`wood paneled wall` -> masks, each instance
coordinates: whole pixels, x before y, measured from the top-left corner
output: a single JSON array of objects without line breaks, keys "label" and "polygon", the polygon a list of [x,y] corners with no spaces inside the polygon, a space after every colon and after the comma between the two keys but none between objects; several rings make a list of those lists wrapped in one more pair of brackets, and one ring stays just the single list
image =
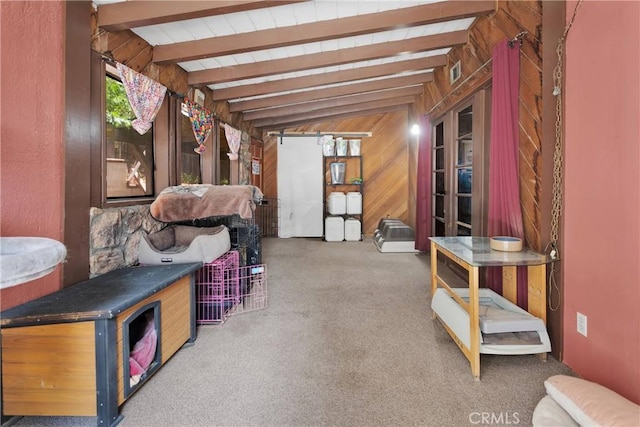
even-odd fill
[{"label": "wood paneled wall", "polygon": [[[495,45],[505,39],[511,39],[522,31],[526,31],[521,48],[520,62],[519,111],[519,145],[520,193],[526,244],[536,250],[544,250],[541,233],[542,147],[541,125],[542,117],[542,1],[499,1],[497,11],[491,15],[479,18],[472,26],[468,44],[450,50],[448,66],[435,71],[433,82],[425,83],[425,93],[423,99],[423,111],[436,118],[466,99],[477,90],[490,84],[492,69],[492,51]],[[459,60],[461,61],[462,77],[452,86],[449,82],[449,68]],[[553,151],[552,145],[545,154],[552,157]]]},{"label": "wood paneled wall", "polygon": [[[408,113],[404,110],[361,117],[326,122],[289,129],[288,132],[372,132],[372,136],[363,138],[361,144],[361,154],[363,158],[364,191],[363,200],[363,232],[366,236],[372,234],[381,218],[389,216],[407,221],[409,217],[409,178],[408,147],[407,143],[408,131]],[[277,197],[277,181],[276,174],[278,137],[264,135],[264,193],[269,197]]]},{"label": "wood paneled wall", "polygon": [[[409,129],[408,136],[408,163],[409,167],[408,172],[408,217],[406,222],[415,230],[416,224],[417,184],[418,177],[417,177],[420,135],[411,135],[410,128],[415,124],[420,124],[420,118],[422,114],[414,105],[408,110],[408,125]],[[420,130],[423,132],[426,130],[422,129]],[[419,105],[423,105],[420,101]]]}]

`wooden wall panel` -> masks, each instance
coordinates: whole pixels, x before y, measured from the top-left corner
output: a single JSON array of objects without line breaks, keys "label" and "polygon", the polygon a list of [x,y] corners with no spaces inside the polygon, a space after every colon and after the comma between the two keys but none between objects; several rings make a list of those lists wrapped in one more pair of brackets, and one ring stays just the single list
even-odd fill
[{"label": "wooden wall panel", "polygon": [[[409,158],[407,140],[409,123],[407,110],[319,123],[288,129],[284,132],[372,132],[372,137],[362,138],[361,151],[363,158],[364,191],[363,200],[363,234],[368,235],[372,234],[381,218],[389,216],[408,220],[409,216],[408,207],[409,191]],[[263,191],[267,197],[277,197],[277,183],[276,174],[278,138],[263,135],[264,147],[265,170]]]},{"label": "wooden wall panel", "polygon": [[[411,134],[411,127],[415,124],[420,124],[420,111],[414,107],[410,107],[408,113],[408,135],[407,137],[408,143],[408,217],[406,222],[415,230],[416,220],[417,190],[417,177],[419,148],[419,142],[422,135],[415,136]],[[423,132],[426,130],[422,129],[420,130]]]},{"label": "wooden wall panel", "polygon": [[262,192],[267,197],[274,198],[278,198],[277,189],[277,148],[278,138],[274,136],[267,136],[266,133],[263,137],[264,146],[263,147],[263,185]]},{"label": "wooden wall panel", "polygon": [[496,44],[506,39],[511,39],[520,32],[527,31],[521,47],[520,62],[519,126],[520,130],[520,176],[521,204],[527,244],[535,250],[542,250],[540,230],[541,230],[540,194],[542,187],[541,165],[542,147],[541,126],[542,104],[542,6],[540,1],[507,1],[499,0],[498,9],[494,14],[479,18],[471,28],[468,44],[454,48],[449,54],[449,66],[461,59],[462,78],[452,86],[449,82],[448,67],[435,71],[433,81],[425,84],[425,90],[422,108],[432,117],[438,117],[466,99],[480,88],[490,85],[492,65],[491,60],[492,51]]}]

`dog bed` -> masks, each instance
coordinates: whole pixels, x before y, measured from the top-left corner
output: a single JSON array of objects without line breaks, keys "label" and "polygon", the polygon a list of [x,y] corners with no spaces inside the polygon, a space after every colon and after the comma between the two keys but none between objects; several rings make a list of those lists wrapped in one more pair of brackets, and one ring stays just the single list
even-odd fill
[{"label": "dog bed", "polygon": [[181,225],[171,225],[158,232],[144,235],[140,240],[139,249],[139,263],[145,265],[155,265],[175,263],[186,263],[195,262],[210,263],[231,249],[230,235],[226,226],[222,225],[215,227],[196,227]]}]

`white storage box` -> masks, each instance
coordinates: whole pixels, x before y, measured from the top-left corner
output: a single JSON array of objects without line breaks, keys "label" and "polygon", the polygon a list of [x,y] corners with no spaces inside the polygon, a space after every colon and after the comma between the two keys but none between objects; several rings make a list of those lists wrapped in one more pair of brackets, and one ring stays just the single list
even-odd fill
[{"label": "white storage box", "polygon": [[344,227],[345,240],[350,241],[357,241],[361,240],[361,222],[354,218],[349,218],[345,220]]},{"label": "white storage box", "polygon": [[346,213],[346,195],[342,192],[332,192],[329,196],[327,201],[328,209],[329,214],[334,215],[341,215]]},{"label": "white storage box", "polygon": [[344,240],[344,219],[340,216],[329,216],[325,218],[325,241],[330,242],[336,242]]},{"label": "white storage box", "polygon": [[359,192],[348,192],[346,195],[346,213],[351,214],[358,215],[362,213],[362,194]]}]

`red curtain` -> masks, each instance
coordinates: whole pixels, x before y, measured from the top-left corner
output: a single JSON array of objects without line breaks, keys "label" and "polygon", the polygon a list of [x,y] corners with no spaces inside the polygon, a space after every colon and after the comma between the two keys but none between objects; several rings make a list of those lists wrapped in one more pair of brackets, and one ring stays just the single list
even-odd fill
[{"label": "red curtain", "polygon": [[[494,47],[493,54],[493,70],[490,155],[489,186],[488,236],[512,236],[524,239],[524,231],[520,204],[518,160],[519,156],[518,103],[519,81],[519,58],[520,48],[518,42],[509,47],[509,42],[505,40]],[[518,267],[518,306],[527,308],[527,285],[526,268]],[[501,269],[489,269],[488,278],[488,286],[497,292],[502,294],[502,278]]]},{"label": "red curtain", "polygon": [[431,154],[432,150],[431,143],[431,138],[432,130],[430,120],[425,116],[420,118],[420,131],[418,153],[417,182],[416,189],[416,228],[415,249],[421,251],[428,251],[430,247],[430,243],[428,239],[431,235],[431,187],[432,173]]}]

